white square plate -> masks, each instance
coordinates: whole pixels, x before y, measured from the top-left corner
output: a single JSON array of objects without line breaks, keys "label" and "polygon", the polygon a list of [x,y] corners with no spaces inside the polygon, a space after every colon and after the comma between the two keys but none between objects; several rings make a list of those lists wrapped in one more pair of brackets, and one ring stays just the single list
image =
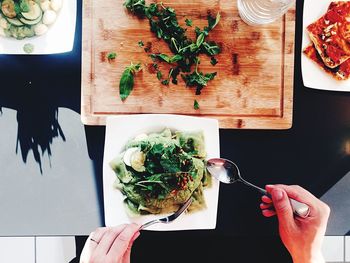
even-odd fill
[{"label": "white square plate", "polygon": [[41,36],[36,36],[32,38],[28,38],[21,40],[17,40],[13,38],[0,37],[0,54],[27,54],[23,48],[25,44],[32,44],[34,47],[34,51],[29,55],[50,54],[69,52],[72,51],[74,42],[75,30],[76,24],[77,2],[76,0],[63,0],[63,4],[62,8],[59,12],[57,19],[53,25],[49,29],[47,33]]},{"label": "white square plate", "polygon": [[[329,74],[325,72],[322,68],[313,61],[307,57],[302,53],[301,56],[302,56],[301,61],[303,82],[305,87],[323,90],[340,91],[350,91],[350,80],[338,81]],[[308,25],[314,22],[327,12],[328,7],[332,0],[304,0],[303,30],[302,51],[308,46],[311,42],[306,29]]]},{"label": "white square plate", "polygon": [[[105,220],[106,226],[115,226],[121,224],[134,222],[140,224],[165,216],[163,215],[142,215],[134,217],[129,217],[123,202],[124,198],[121,192],[113,187],[116,176],[114,172],[109,166],[109,162],[122,152],[127,142],[141,133],[159,132],[166,128],[173,130],[188,131],[196,131],[201,130],[204,132],[207,155],[208,158],[220,157],[219,142],[219,129],[218,120],[195,117],[172,115],[153,114],[155,115],[127,115],[111,117],[107,118],[103,168],[103,181]],[[147,229],[151,230],[160,230],[164,231],[177,230],[208,229],[214,229],[216,226],[217,210],[219,193],[219,181],[213,180],[212,187],[205,189],[204,192],[207,208],[196,212],[181,215],[180,217],[170,224],[157,224]]]}]

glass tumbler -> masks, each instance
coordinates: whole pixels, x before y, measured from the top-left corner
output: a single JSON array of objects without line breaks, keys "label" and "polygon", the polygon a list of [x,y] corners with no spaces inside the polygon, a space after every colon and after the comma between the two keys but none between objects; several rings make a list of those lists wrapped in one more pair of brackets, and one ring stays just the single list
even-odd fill
[{"label": "glass tumbler", "polygon": [[244,22],[250,25],[261,25],[270,23],[276,20],[285,14],[288,10],[294,3],[295,0],[237,0],[238,9],[240,16]]}]

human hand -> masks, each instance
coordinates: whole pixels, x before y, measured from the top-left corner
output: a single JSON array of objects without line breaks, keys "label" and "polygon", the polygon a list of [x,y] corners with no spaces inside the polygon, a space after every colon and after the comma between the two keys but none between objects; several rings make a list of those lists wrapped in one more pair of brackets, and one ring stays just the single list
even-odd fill
[{"label": "human hand", "polygon": [[[293,258],[293,263],[319,263],[324,261],[321,251],[322,244],[325,233],[330,212],[329,206],[311,194],[311,193],[299,186],[275,185],[269,185],[265,187],[267,191],[272,197],[272,201],[268,196],[263,196],[260,206],[262,213],[265,217],[271,217],[277,215],[279,223],[279,231],[281,239]],[[308,217],[304,219],[300,217],[294,216],[292,208],[288,197],[292,198],[300,202],[307,204],[310,208],[310,213]]]},{"label": "human hand", "polygon": [[84,246],[80,259],[80,263],[130,263],[131,250],[133,243],[137,238],[140,234],[139,230],[139,226],[135,224],[131,224],[127,225],[126,224],[115,227],[103,228],[99,228],[90,234]]}]

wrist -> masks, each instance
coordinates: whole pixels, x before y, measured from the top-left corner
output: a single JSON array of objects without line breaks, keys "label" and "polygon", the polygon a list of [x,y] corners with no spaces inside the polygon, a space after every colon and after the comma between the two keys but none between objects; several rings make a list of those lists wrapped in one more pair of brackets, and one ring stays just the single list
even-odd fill
[{"label": "wrist", "polygon": [[323,256],[321,252],[322,251],[318,251],[318,252],[307,255],[306,254],[302,255],[299,255],[295,257],[293,257],[293,263],[325,263],[324,257]]}]

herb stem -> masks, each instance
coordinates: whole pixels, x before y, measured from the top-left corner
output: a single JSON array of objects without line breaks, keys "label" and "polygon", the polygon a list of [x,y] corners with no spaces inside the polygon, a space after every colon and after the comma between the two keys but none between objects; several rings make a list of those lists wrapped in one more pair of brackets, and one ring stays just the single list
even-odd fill
[{"label": "herb stem", "polygon": [[178,53],[179,53],[179,50],[176,42],[177,42],[175,38],[173,37],[172,36],[171,40],[174,46]]}]

